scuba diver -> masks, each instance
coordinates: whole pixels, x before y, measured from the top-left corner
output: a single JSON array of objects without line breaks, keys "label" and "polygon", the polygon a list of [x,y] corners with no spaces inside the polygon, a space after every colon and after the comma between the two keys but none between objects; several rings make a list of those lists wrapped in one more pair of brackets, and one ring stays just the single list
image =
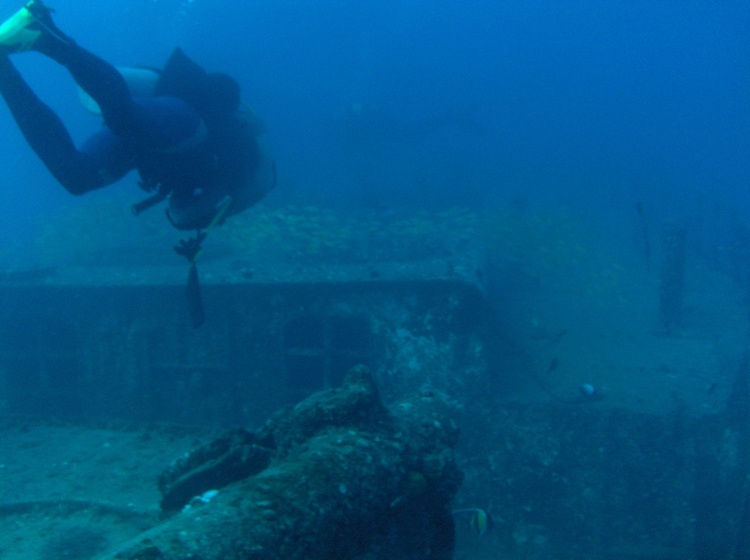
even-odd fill
[{"label": "scuba diver", "polygon": [[[178,49],[174,51],[163,69],[137,68],[118,69],[80,46],[54,24],[50,10],[39,0],[31,0],[0,26],[0,92],[25,139],[51,173],[68,192],[78,195],[112,184],[132,170],[138,170],[141,185],[151,196],[132,207],[136,214],[167,199],[166,217],[178,230],[197,230],[196,236],[181,243],[174,249],[193,263],[209,228],[255,204],[276,185],[276,172],[263,123],[241,103],[239,84],[227,74],[206,72]],[[102,116],[104,126],[77,148],[61,119],[31,90],[8,56],[26,51],[38,52],[65,67],[85,94],[86,105]]]}]

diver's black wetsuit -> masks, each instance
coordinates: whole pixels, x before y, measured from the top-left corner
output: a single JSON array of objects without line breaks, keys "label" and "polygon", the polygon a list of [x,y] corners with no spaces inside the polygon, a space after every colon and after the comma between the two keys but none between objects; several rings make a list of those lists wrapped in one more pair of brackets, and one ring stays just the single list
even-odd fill
[{"label": "diver's black wetsuit", "polygon": [[223,199],[233,198],[227,215],[236,213],[259,201],[275,184],[275,173],[269,151],[257,139],[265,131],[255,117],[234,107],[229,111],[211,107],[212,92],[195,93],[188,88],[199,88],[208,75],[177,49],[166,67],[188,68],[187,82],[174,87],[179,80],[171,79],[152,97],[132,97],[125,80],[115,67],[79,46],[60,32],[34,45],[34,49],[63,65],[86,93],[98,104],[106,126],[77,148],[61,120],[30,88],[7,56],[0,55],[0,92],[28,143],[57,180],[72,194],[81,194],[110,184],[121,178],[130,170],[137,169],[145,183],[170,196],[169,218],[178,229],[196,229],[209,225]]}]

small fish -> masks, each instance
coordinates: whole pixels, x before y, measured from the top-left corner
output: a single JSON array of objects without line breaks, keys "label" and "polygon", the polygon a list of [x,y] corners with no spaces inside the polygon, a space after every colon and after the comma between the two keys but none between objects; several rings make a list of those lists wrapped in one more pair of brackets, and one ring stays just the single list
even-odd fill
[{"label": "small fish", "polygon": [[479,508],[465,508],[451,511],[453,516],[466,516],[468,519],[468,525],[477,538],[480,538],[493,528],[494,524],[494,520],[491,514],[486,510]]},{"label": "small fish", "polygon": [[604,394],[600,388],[595,385],[588,383],[584,383],[579,386],[579,390],[583,398],[588,401],[598,401],[604,399]]}]

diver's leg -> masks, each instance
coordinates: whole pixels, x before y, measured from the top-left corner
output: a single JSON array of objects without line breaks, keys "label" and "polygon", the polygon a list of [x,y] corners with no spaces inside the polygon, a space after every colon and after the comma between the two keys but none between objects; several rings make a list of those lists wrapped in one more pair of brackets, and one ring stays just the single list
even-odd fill
[{"label": "diver's leg", "polygon": [[79,86],[97,102],[106,124],[116,134],[127,138],[135,134],[135,116],[136,109],[124,78],[114,66],[78,45],[73,41],[60,33],[44,34],[34,45],[32,49],[47,56],[65,67]]},{"label": "diver's leg", "polygon": [[[133,100],[124,78],[114,66],[78,45],[58,28],[52,19],[49,11],[40,0],[33,0],[25,5],[16,15],[19,23],[13,27],[16,32],[10,36],[15,37],[22,32],[32,31],[37,34],[22,42],[20,47],[10,51],[34,50],[43,54],[67,68],[78,85],[90,95],[99,106],[106,125],[114,134],[133,141],[144,151],[165,152],[180,151],[200,142],[205,134],[200,117],[188,104],[175,98],[148,98]],[[0,33],[0,46],[4,42]]]},{"label": "diver's leg", "polygon": [[98,138],[87,143],[81,151],[77,149],[63,123],[50,107],[43,103],[31,89],[6,56],[0,56],[0,92],[27,142],[56,179],[72,194],[81,194],[112,183],[133,167],[124,144],[120,144],[114,139]]},{"label": "diver's leg", "polygon": [[133,107],[133,102],[124,79],[115,68],[100,58],[77,46],[75,42],[58,28],[52,19],[50,11],[41,0],[33,0],[26,3],[14,14],[0,25],[0,52],[5,55],[32,50],[39,52],[51,58],[68,69],[76,81],[99,105],[106,123],[118,135],[129,136],[131,132]]},{"label": "diver's leg", "polygon": [[76,82],[97,102],[105,123],[116,135],[131,140],[145,151],[160,152],[171,152],[180,151],[196,144],[203,139],[205,132],[199,115],[185,101],[169,97],[147,97],[133,98],[123,77],[117,69],[104,60],[72,42],[61,40],[55,37],[42,40],[34,48],[67,68]]}]

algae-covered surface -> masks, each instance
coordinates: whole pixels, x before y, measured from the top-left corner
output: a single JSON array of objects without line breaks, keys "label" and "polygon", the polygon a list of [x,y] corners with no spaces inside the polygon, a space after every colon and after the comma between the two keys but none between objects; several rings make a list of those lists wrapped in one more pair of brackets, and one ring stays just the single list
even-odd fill
[{"label": "algae-covered surface", "polygon": [[[429,390],[394,406],[389,413],[380,401],[374,381],[365,367],[351,369],[342,387],[314,394],[296,406],[282,409],[259,430],[257,442],[274,455],[274,463],[260,473],[227,479],[210,488],[211,497],[205,498],[204,487],[183,509],[161,513],[156,482],[166,465],[184,463],[188,451],[216,438],[211,432],[171,426],[140,426],[97,423],[66,423],[24,418],[5,418],[0,426],[0,464],[4,482],[0,499],[0,555],[3,559],[46,560],[106,558],[242,559],[249,558],[332,558],[424,558],[446,560],[453,552],[453,532],[450,506],[461,479],[452,450],[458,438],[457,427],[448,414],[455,408],[452,401]],[[179,478],[192,477],[207,484],[204,474],[215,462],[214,457],[193,466]]]},{"label": "algae-covered surface", "polygon": [[[660,315],[661,273],[656,257],[650,271],[634,253],[599,241],[583,220],[565,211],[475,213],[459,211],[433,216],[418,215],[378,217],[354,227],[313,208],[288,208],[280,212],[260,211],[234,226],[217,229],[209,239],[199,269],[208,294],[212,285],[316,282],[337,285],[413,280],[460,280],[479,286],[496,318],[498,336],[517,352],[501,356],[463,406],[459,459],[466,480],[455,501],[458,508],[486,507],[496,518],[496,528],[480,538],[459,518],[456,559],[525,558],[569,558],[571,550],[584,551],[589,559],[691,557],[698,518],[705,508],[693,498],[696,494],[695,448],[706,441],[686,435],[704,417],[724,412],[747,341],[747,288],[689,251],[681,325],[665,325]],[[143,426],[85,425],[10,419],[0,424],[0,559],[91,558],[158,522],[156,477],[175,458],[205,441],[200,431]],[[118,250],[118,239],[82,241],[66,254],[51,241],[38,243],[44,249],[26,269],[14,263],[0,277],[0,282],[15,285],[183,285],[187,266],[170,252],[175,233],[127,241],[147,248],[141,251]],[[413,361],[420,338],[397,337],[406,365]],[[83,221],[58,229],[53,240],[91,230]],[[584,383],[600,389],[603,399],[586,401],[579,390]],[[719,481],[724,474],[723,454],[714,471]],[[722,434],[722,449],[735,449],[729,436]],[[429,366],[415,362],[417,372],[429,377]],[[453,368],[457,380],[468,379],[464,369]]]},{"label": "algae-covered surface", "polygon": [[157,475],[172,461],[209,437],[209,431],[182,427],[78,423],[24,418],[0,418],[0,557],[4,560],[85,560],[104,552],[111,546],[143,531],[159,521]]}]

